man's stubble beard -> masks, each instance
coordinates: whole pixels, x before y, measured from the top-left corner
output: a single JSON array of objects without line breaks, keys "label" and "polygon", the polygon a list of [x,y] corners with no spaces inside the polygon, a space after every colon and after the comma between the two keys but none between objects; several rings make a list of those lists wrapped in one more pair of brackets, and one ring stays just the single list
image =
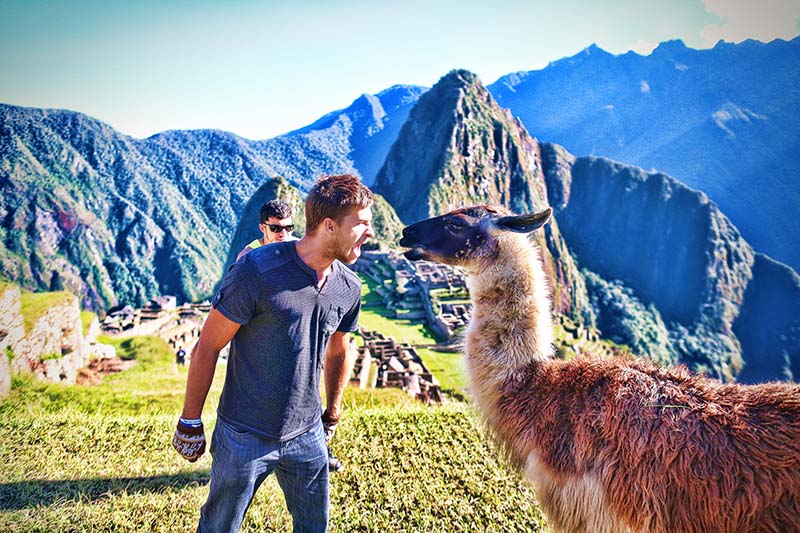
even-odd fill
[{"label": "man's stubble beard", "polygon": [[337,238],[329,247],[327,253],[328,257],[338,260],[343,263],[349,265],[354,264],[357,260],[360,254],[353,254],[353,258],[349,256],[350,252],[356,247],[355,243],[346,243],[342,242]]}]

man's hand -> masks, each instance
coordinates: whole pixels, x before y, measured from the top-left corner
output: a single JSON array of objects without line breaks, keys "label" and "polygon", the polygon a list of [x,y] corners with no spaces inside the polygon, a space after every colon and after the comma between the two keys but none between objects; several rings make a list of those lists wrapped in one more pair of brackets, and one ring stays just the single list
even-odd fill
[{"label": "man's hand", "polygon": [[338,414],[334,416],[326,409],[322,415],[322,420],[324,432],[325,432],[326,442],[329,442],[333,437],[335,433],[339,420]]},{"label": "man's hand", "polygon": [[178,453],[190,462],[194,462],[204,454],[206,446],[206,440],[202,423],[196,424],[187,424],[184,420],[179,419],[172,443],[173,446]]}]

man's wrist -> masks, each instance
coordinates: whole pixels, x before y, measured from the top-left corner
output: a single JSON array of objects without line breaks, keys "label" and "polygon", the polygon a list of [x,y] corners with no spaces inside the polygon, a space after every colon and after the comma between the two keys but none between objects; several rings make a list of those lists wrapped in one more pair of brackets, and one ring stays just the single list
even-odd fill
[{"label": "man's wrist", "polygon": [[327,408],[323,413],[322,417],[323,423],[330,424],[334,424],[338,422],[340,417],[340,414],[338,409]]}]

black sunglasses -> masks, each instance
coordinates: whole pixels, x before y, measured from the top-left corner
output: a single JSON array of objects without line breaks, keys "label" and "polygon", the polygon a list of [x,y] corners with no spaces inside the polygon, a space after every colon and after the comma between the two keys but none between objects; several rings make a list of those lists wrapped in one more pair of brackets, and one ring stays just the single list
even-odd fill
[{"label": "black sunglasses", "polygon": [[279,233],[283,231],[287,231],[290,232],[293,230],[294,226],[293,224],[283,226],[274,224],[264,224],[274,233]]}]

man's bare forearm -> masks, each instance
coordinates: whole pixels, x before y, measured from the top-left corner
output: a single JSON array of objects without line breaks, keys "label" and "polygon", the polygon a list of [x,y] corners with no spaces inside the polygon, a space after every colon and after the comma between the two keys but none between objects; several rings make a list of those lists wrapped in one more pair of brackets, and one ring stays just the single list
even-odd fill
[{"label": "man's bare forearm", "polygon": [[196,419],[201,418],[202,410],[213,379],[220,350],[229,343],[239,329],[240,325],[229,320],[216,309],[212,309],[209,314],[203,327],[198,341],[193,350],[187,381],[186,392],[182,417],[189,419]]},{"label": "man's bare forearm", "polygon": [[343,335],[335,335],[329,344],[324,367],[324,374],[326,394],[326,407],[330,415],[338,419],[343,392],[348,380],[349,359],[348,358],[349,353],[350,337],[348,333]]},{"label": "man's bare forearm", "polygon": [[213,380],[219,354],[219,350],[216,351],[201,347],[199,341],[193,350],[190,365],[187,381],[183,411],[181,417],[189,419],[201,419],[202,410]]}]

